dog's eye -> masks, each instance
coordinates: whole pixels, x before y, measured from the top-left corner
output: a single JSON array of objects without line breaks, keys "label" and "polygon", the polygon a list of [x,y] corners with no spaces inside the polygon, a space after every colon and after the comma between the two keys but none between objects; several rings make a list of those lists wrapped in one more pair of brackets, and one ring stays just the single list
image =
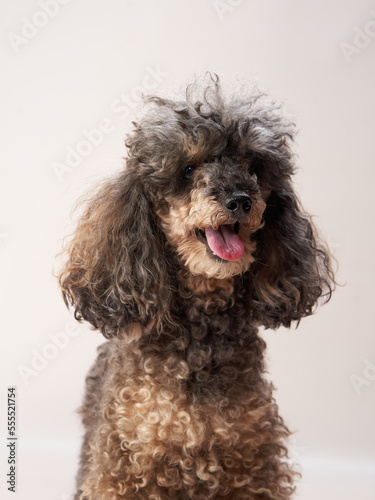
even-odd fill
[{"label": "dog's eye", "polygon": [[190,180],[195,170],[195,167],[191,165],[190,165],[186,167],[184,171],[184,175],[183,176],[185,180]]}]

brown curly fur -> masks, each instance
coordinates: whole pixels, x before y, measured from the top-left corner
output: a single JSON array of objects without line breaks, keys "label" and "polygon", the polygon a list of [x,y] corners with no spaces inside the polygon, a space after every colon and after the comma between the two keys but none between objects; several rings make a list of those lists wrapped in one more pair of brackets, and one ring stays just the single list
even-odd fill
[{"label": "brown curly fur", "polygon": [[[148,111],[127,140],[129,151],[126,170],[100,187],[90,199],[76,231],[66,249],[69,259],[59,278],[66,304],[74,306],[77,320],[87,320],[110,340],[99,349],[99,356],[87,379],[87,391],[81,412],[86,430],[76,500],[142,499],[159,500],[168,499],[289,499],[293,492],[293,471],[288,464],[285,438],[290,434],[279,415],[272,393],[272,385],[264,379],[264,342],[258,334],[258,326],[277,329],[312,313],[320,296],[329,301],[334,283],[329,254],[318,240],[310,219],[303,211],[290,183],[294,168],[290,146],[294,127],[281,117],[277,107],[258,93],[225,100],[217,77],[210,74],[203,90],[196,85],[188,86],[186,100],[177,102],[157,97],[148,98]],[[218,229],[222,224],[233,225],[244,243],[244,255],[237,260],[227,261],[216,258],[199,233],[209,226]],[[251,196],[251,209],[241,214],[228,209],[228,200],[238,191]]]}]

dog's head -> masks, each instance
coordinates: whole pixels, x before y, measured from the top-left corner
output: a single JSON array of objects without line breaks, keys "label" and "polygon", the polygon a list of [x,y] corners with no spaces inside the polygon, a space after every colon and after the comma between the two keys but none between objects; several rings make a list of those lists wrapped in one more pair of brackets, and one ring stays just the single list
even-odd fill
[{"label": "dog's head", "polygon": [[195,141],[203,142],[202,137],[198,138],[202,131],[197,127],[191,129],[191,135],[181,137],[182,145],[181,158],[172,164],[177,166],[177,171],[172,166],[171,183],[175,185],[173,192],[161,197],[158,213],[168,240],[176,250],[182,261],[192,274],[199,275],[209,278],[225,279],[246,271],[254,260],[254,253],[256,246],[253,235],[263,224],[262,216],[266,206],[265,200],[268,193],[261,190],[249,158],[243,157],[239,151],[230,151],[227,142],[228,138],[225,124],[213,123],[206,119],[206,135],[210,134],[211,130],[217,131],[221,129],[223,136],[222,150],[215,156],[211,156],[209,151],[203,148],[195,149]]},{"label": "dog's head", "polygon": [[309,217],[303,213],[290,181],[294,170],[290,146],[293,136],[293,126],[284,119],[275,105],[267,103],[260,94],[224,100],[217,77],[212,77],[196,97],[197,86],[188,86],[186,101],[175,101],[154,97],[148,99],[149,108],[127,139],[129,154],[125,171],[105,184],[92,198],[68,249],[70,259],[60,277],[65,300],[75,306],[77,317],[86,319],[110,337],[130,323],[139,322],[144,325],[170,321],[171,301],[178,288],[176,281],[183,268],[188,273],[212,280],[225,280],[237,275],[247,284],[250,310],[255,321],[268,327],[289,326],[291,322],[311,313],[320,296],[330,297],[334,281],[328,253],[318,241]]}]

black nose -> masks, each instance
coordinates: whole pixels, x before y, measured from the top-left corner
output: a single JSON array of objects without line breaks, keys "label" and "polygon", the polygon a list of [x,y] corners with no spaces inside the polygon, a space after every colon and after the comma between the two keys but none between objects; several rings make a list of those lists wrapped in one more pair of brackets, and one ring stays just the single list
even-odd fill
[{"label": "black nose", "polygon": [[228,212],[230,212],[235,218],[239,220],[245,217],[250,211],[252,202],[251,198],[247,193],[239,192],[235,192],[226,201],[225,206]]}]

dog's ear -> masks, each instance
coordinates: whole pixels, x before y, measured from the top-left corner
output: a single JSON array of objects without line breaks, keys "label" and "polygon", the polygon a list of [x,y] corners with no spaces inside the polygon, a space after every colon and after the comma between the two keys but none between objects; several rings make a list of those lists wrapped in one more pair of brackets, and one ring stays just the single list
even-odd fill
[{"label": "dog's ear", "polygon": [[257,243],[256,260],[250,271],[250,285],[254,319],[266,327],[276,328],[281,325],[289,327],[293,321],[299,322],[302,317],[312,314],[320,298],[325,302],[330,299],[335,283],[329,252],[319,238],[316,230],[309,216],[304,213],[288,179],[284,183],[282,189],[272,191],[267,201],[267,207],[264,214],[264,226],[257,234]]},{"label": "dog's ear", "polygon": [[74,235],[64,251],[68,254],[68,261],[60,274],[59,279],[65,302],[75,308],[75,316],[78,320],[85,319],[109,338],[123,332],[125,327],[137,322],[144,326],[157,325],[169,309],[171,290],[168,280],[168,273],[164,245],[165,239],[157,216],[151,206],[139,175],[134,171],[126,171],[102,185],[98,191],[86,201],[85,210]]}]

